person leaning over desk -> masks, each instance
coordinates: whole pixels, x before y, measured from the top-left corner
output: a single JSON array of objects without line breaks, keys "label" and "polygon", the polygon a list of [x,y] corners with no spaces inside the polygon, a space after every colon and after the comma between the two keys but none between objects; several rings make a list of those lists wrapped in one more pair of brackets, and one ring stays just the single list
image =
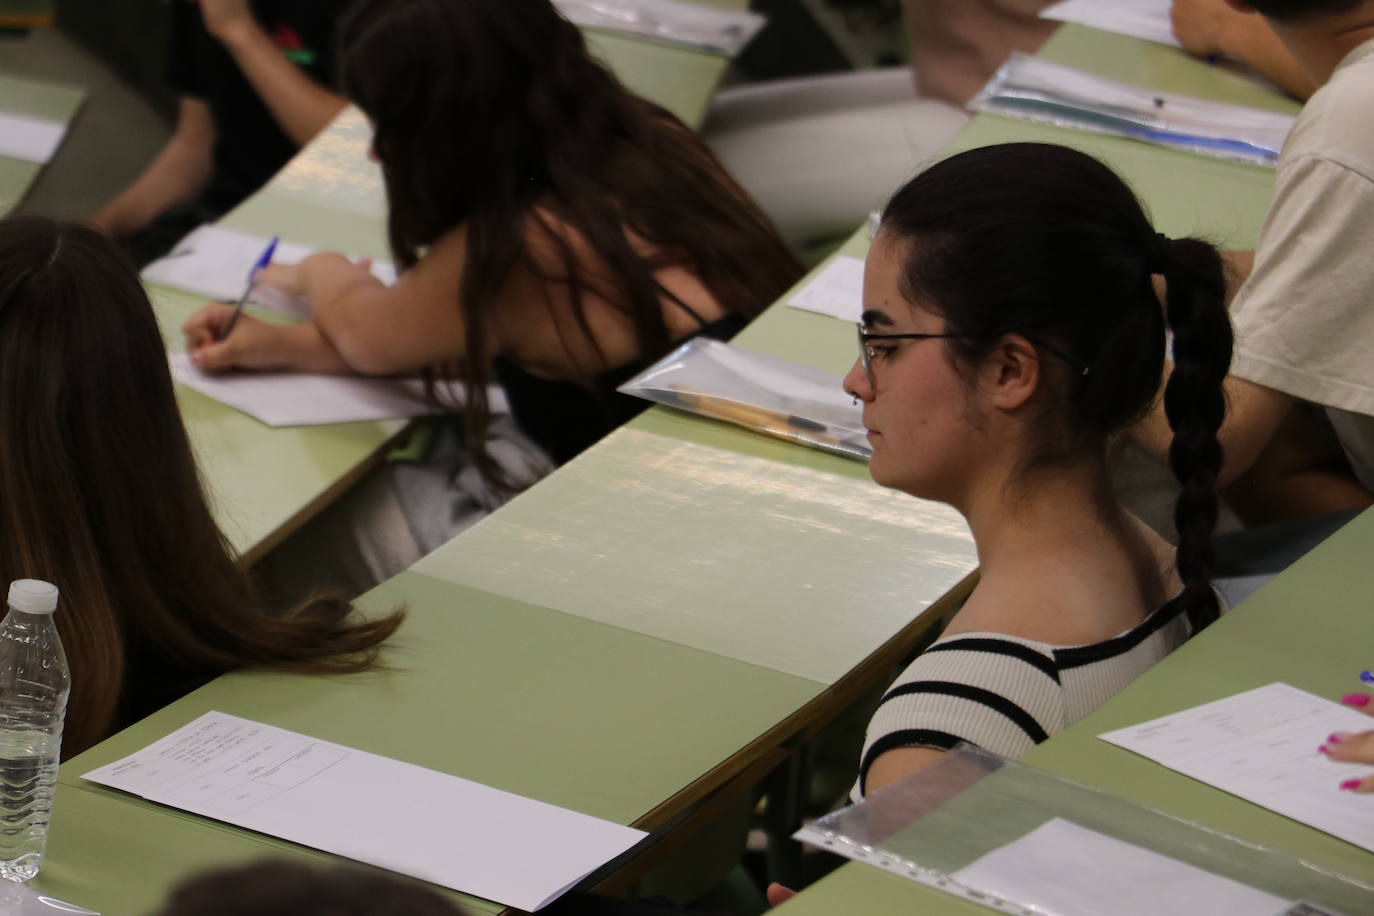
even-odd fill
[{"label": "person leaning over desk", "polygon": [[174,135],[138,178],[89,218],[92,224],[127,244],[139,267],[165,254],[181,237],[201,223],[213,221],[254,192],[336,116],[346,103],[329,88],[333,80],[333,29],[344,3],[330,0],[171,0],[167,80],[179,98]]},{"label": "person leaning over desk", "polygon": [[[338,253],[317,254],[293,267],[271,265],[261,278],[310,299],[315,320],[286,328],[244,318],[224,341],[215,340],[230,310],[211,304],[184,325],[191,358],[208,371],[233,367],[383,375],[435,369],[459,377],[467,390],[462,425],[448,424],[449,448],[430,462],[429,482],[407,490],[380,480],[378,501],[400,507],[413,538],[371,566],[379,578],[410,564],[500,501],[465,485],[479,477],[517,487],[537,477],[527,465],[511,468],[490,444],[513,445],[505,426],[494,426],[485,393],[488,381],[502,383],[519,431],[558,464],[569,459],[646,405],[614,391],[617,384],[694,334],[727,339],[800,277],[801,267],[763,215],[687,127],[663,109],[631,94],[586,51],[582,34],[545,0],[363,0],[342,21],[339,40],[344,90],[372,121],[389,203],[388,228],[401,279],[390,289]],[[379,538],[377,525],[359,524],[358,538]]]},{"label": "person leaning over desk", "polygon": [[[1230,410],[1221,434],[1226,456],[1219,482],[1230,487],[1228,498],[1252,524],[1364,509],[1374,501],[1374,311],[1368,304],[1374,276],[1368,245],[1374,237],[1374,72],[1374,3],[1369,0],[1226,0],[1233,9],[1259,12],[1319,89],[1305,105],[1278,160],[1274,194],[1247,277],[1244,257],[1231,313],[1236,331],[1236,358],[1226,385]],[[1136,440],[1161,457],[1169,440],[1157,413],[1135,430]],[[1306,405],[1315,405],[1317,419],[1334,446],[1326,450],[1307,419]],[[1304,440],[1289,435],[1295,427],[1308,433]]]},{"label": "person leaning over desk", "polygon": [[61,589],[56,622],[70,664],[72,683],[63,736],[63,757],[70,757],[224,672],[250,666],[315,673],[359,671],[371,666],[379,645],[401,625],[400,613],[369,620],[351,619],[348,603],[323,596],[286,610],[264,607],[210,515],[173,391],[162,336],[133,266],[115,244],[94,230],[35,217],[0,219],[0,580],[41,577]]},{"label": "person leaning over desk", "polygon": [[[974,149],[937,164],[900,189],[888,205],[866,265],[859,361],[845,378],[845,387],[861,400],[872,446],[871,475],[879,484],[954,506],[968,520],[978,552],[981,579],[939,639],[914,661],[887,692],[870,721],[854,794],[857,799],[929,764],[961,740],[1013,758],[1086,714],[1222,613],[1209,579],[1211,531],[1218,513],[1214,481],[1222,457],[1215,434],[1225,410],[1221,387],[1232,354],[1221,261],[1210,244],[1157,235],[1129,188],[1103,163],[1065,147],[1020,143]],[[1116,501],[1108,477],[1107,440],[1150,408],[1164,368],[1166,324],[1179,362],[1164,396],[1174,435],[1171,460],[1183,487],[1174,512],[1180,539],[1176,551]],[[1163,308],[1151,283],[1164,276],[1173,294]]]}]

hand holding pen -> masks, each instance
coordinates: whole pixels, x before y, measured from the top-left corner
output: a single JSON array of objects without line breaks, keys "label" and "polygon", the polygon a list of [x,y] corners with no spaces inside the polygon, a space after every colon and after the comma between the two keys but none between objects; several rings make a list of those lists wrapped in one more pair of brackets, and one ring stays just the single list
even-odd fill
[{"label": "hand holding pen", "polygon": [[230,334],[237,323],[254,288],[259,273],[271,263],[272,256],[279,242],[279,238],[274,236],[249,272],[244,291],[233,307],[233,311],[214,339],[218,342],[222,341]]},{"label": "hand holding pen", "polygon": [[243,314],[244,308],[259,278],[269,279],[268,272],[282,267],[269,263],[279,240],[274,237],[250,270],[244,292],[232,306],[221,302],[211,303],[191,317],[183,326],[187,351],[192,362],[204,371],[217,371],[236,368],[259,369],[293,369],[305,371],[337,372],[345,369],[335,350],[325,343],[312,323],[285,325],[268,323]]}]

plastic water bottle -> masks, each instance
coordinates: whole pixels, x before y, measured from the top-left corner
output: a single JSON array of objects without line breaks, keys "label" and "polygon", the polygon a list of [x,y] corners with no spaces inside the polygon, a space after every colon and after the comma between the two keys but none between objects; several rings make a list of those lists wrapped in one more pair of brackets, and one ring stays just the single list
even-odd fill
[{"label": "plastic water bottle", "polygon": [[9,613],[0,624],[0,878],[22,882],[36,876],[42,864],[57,773],[64,715],[70,687],[70,673],[53,618],[58,596],[58,588],[44,581],[28,579],[13,581],[8,594]]}]

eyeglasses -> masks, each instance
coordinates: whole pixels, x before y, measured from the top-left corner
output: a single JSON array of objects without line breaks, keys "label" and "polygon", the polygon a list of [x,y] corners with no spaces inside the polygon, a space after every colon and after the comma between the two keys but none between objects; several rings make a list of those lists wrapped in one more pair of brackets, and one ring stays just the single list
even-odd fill
[{"label": "eyeglasses", "polygon": [[860,363],[865,372],[867,380],[871,388],[875,388],[877,383],[872,363],[874,357],[877,353],[876,349],[870,345],[870,341],[879,340],[907,340],[952,339],[965,337],[969,335],[951,334],[900,333],[896,334],[865,332],[863,324],[857,326],[860,359]]},{"label": "eyeglasses", "polygon": [[[972,335],[962,334],[939,334],[905,333],[894,334],[865,332],[863,324],[857,324],[857,330],[861,365],[871,388],[876,388],[876,380],[872,362],[877,350],[870,345],[870,341],[881,340],[971,339]],[[1090,371],[1088,367],[1080,364],[1059,349],[1046,343],[1032,339],[1033,343],[1044,348],[1073,368],[1079,370],[1080,375],[1087,376]]]}]

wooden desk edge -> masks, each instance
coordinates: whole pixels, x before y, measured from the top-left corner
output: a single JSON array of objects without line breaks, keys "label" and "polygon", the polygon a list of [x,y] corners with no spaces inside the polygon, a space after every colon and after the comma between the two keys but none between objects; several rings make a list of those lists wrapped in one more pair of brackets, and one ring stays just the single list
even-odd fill
[{"label": "wooden desk edge", "polygon": [[385,440],[368,456],[357,464],[271,532],[238,556],[240,565],[248,569],[264,558],[269,552],[301,528],[350,489],[371,471],[385,462],[386,456],[412,433],[415,424],[411,421]]},{"label": "wooden desk edge", "polygon": [[628,860],[621,861],[610,875],[593,875],[591,886],[602,893],[618,891],[664,858],[702,824],[770,773],[792,753],[795,743],[814,737],[914,649],[965,600],[979,579],[977,569],[911,621],[855,667],[779,723],[635,821],[630,826],[663,835]]},{"label": "wooden desk edge", "polygon": [[0,14],[0,30],[43,28],[50,28],[55,27],[56,23],[54,14],[50,12],[36,12],[32,13],[18,13]]}]

